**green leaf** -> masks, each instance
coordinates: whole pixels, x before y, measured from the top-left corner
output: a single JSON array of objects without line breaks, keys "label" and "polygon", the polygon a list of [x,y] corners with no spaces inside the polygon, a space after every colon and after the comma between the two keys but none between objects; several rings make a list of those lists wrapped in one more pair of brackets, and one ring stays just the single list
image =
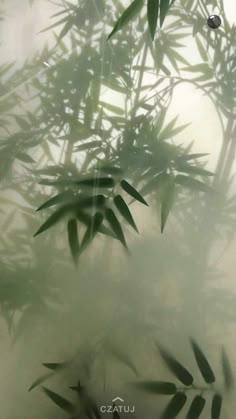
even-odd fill
[{"label": "green leaf", "polygon": [[131,4],[123,13],[119,18],[116,23],[113,29],[109,35],[107,39],[109,40],[114,34],[120,30],[127,24],[128,24],[130,20],[134,18],[134,17],[139,11],[140,10],[143,3],[143,0],[134,0]]},{"label": "green leaf", "polygon": [[30,392],[32,390],[52,376],[53,376],[54,373],[52,372],[45,374],[34,381],[30,387],[28,391]]},{"label": "green leaf", "polygon": [[43,366],[53,371],[62,369],[66,367],[69,363],[67,362],[63,362],[65,363],[42,363]]},{"label": "green leaf", "polygon": [[56,393],[52,391],[45,387],[43,387],[43,390],[48,397],[60,408],[68,413],[74,413],[75,409],[74,405],[69,401],[63,397]]},{"label": "green leaf", "polygon": [[73,17],[68,21],[67,21],[65,25],[61,31],[58,38],[57,43],[58,44],[67,34],[73,26],[75,22],[74,21],[74,17]]},{"label": "green leaf", "polygon": [[121,108],[111,104],[101,101],[100,100],[100,105],[107,109],[108,110],[114,113],[119,115],[123,115],[124,113],[124,109]]},{"label": "green leaf", "polygon": [[211,192],[214,190],[206,184],[196,179],[192,178],[188,176],[182,175],[177,175],[175,181],[175,183],[183,186],[188,188],[192,190],[196,190],[204,192]]},{"label": "green leaf", "polygon": [[48,208],[55,205],[59,203],[64,203],[73,197],[73,195],[71,191],[66,191],[61,193],[60,193],[51,198],[39,207],[38,207],[36,211],[39,211],[43,209]]},{"label": "green leaf", "polygon": [[211,412],[211,419],[219,419],[220,417],[221,409],[223,400],[221,395],[219,394],[215,394],[212,401]]},{"label": "green leaf", "polygon": [[36,163],[34,162],[36,161],[27,154],[22,152],[18,152],[20,153],[17,153],[16,157],[17,159],[26,163]]},{"label": "green leaf", "polygon": [[117,195],[114,199],[114,202],[117,208],[121,214],[126,220],[135,230],[138,234],[138,230],[131,213],[129,209],[129,208],[124,200],[121,195]]},{"label": "green leaf", "polygon": [[224,377],[225,387],[227,390],[231,390],[233,388],[234,384],[234,379],[232,371],[229,360],[227,354],[223,348],[222,353],[222,365],[223,373]]},{"label": "green leaf", "polygon": [[159,0],[148,0],[147,5],[147,12],[149,29],[151,36],[152,40],[154,40],[157,24],[159,12]]},{"label": "green leaf", "polygon": [[160,26],[161,28],[163,24],[169,9],[171,5],[170,0],[160,0]]},{"label": "green leaf", "polygon": [[132,187],[126,180],[122,180],[120,183],[121,186],[123,190],[129,194],[132,197],[136,200],[147,206],[148,206],[147,202],[144,199],[135,188]]},{"label": "green leaf", "polygon": [[166,188],[164,195],[162,199],[161,206],[161,233],[163,233],[165,225],[174,202],[175,192],[175,184],[173,180],[171,180]]},{"label": "green leaf", "polygon": [[193,377],[188,370],[177,361],[169,352],[165,350],[160,346],[158,344],[158,348],[163,359],[172,373],[180,380],[180,382],[187,386],[188,386],[192,385],[193,381]]},{"label": "green leaf", "polygon": [[187,396],[183,393],[176,393],[170,401],[167,406],[165,410],[161,416],[161,419],[173,419],[177,417],[177,416],[181,411],[185,404],[187,400]]},{"label": "green leaf", "polygon": [[177,165],[176,170],[181,171],[179,172],[184,172],[201,176],[214,176],[214,173],[213,173],[202,168],[196,166],[192,166],[187,164],[179,164],[181,165]]},{"label": "green leaf", "polygon": [[71,208],[71,206],[65,206],[61,208],[60,208],[47,219],[42,225],[39,229],[34,235],[35,238],[36,236],[50,228],[58,222]]},{"label": "green leaf", "polygon": [[191,344],[195,357],[197,364],[202,375],[206,383],[210,384],[214,382],[215,382],[215,377],[213,371],[210,366],[208,361],[200,348],[196,342],[192,339],[190,339]]},{"label": "green leaf", "polygon": [[97,233],[100,229],[104,218],[103,214],[97,212],[91,219],[89,224],[82,241],[81,246],[81,250],[84,250],[93,239]]},{"label": "green leaf", "polygon": [[197,395],[194,399],[191,405],[187,414],[186,419],[198,419],[200,416],[204,408],[205,404],[205,399],[201,396]]},{"label": "green leaf", "polygon": [[166,395],[172,395],[176,393],[177,389],[175,384],[169,382],[155,381],[143,381],[139,382],[133,383],[136,388],[150,393]]},{"label": "green leaf", "polygon": [[177,162],[186,162],[186,161],[195,159],[207,156],[210,154],[208,153],[195,153],[191,154],[187,154],[182,156],[177,157],[175,160]]},{"label": "green leaf", "polygon": [[69,219],[67,227],[68,235],[68,240],[71,253],[72,256],[75,263],[76,265],[78,261],[78,259],[80,246],[79,245],[78,231],[77,226],[77,222],[75,218],[74,218],[70,220]]},{"label": "green leaf", "polygon": [[119,222],[115,214],[112,209],[107,209],[105,213],[105,216],[110,226],[117,237],[118,238],[125,248],[127,248],[127,246],[123,231]]},{"label": "green leaf", "polygon": [[96,187],[107,188],[113,188],[115,184],[115,182],[113,178],[109,177],[93,177],[95,178],[80,180],[81,181],[76,181],[76,184],[79,185],[84,186],[98,188]]}]

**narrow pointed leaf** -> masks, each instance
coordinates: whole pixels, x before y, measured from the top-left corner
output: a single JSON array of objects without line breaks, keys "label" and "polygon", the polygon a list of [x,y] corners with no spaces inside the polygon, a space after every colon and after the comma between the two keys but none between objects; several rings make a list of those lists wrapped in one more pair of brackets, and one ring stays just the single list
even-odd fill
[{"label": "narrow pointed leaf", "polygon": [[149,393],[167,395],[172,395],[176,393],[177,389],[175,384],[174,383],[158,381],[140,381],[142,382],[138,382],[134,383],[134,386],[138,389],[145,391]]},{"label": "narrow pointed leaf", "polygon": [[73,404],[69,401],[63,397],[56,393],[45,387],[43,387],[43,390],[46,395],[60,408],[70,414],[74,412],[75,410],[75,408]]},{"label": "narrow pointed leaf", "polygon": [[196,190],[204,192],[212,192],[213,190],[211,187],[204,183],[196,179],[192,178],[188,176],[182,175],[177,175],[175,180],[176,184],[178,184],[188,188],[192,190]]},{"label": "narrow pointed leaf", "polygon": [[80,246],[79,245],[79,239],[78,235],[77,222],[75,218],[74,218],[70,220],[69,219],[67,227],[68,233],[68,240],[71,253],[72,256],[75,263],[77,263],[78,259]]},{"label": "narrow pointed leaf", "polygon": [[47,219],[38,230],[34,235],[34,237],[45,231],[53,226],[62,219],[62,218],[68,211],[70,207],[66,206],[63,206],[65,207],[60,208]]},{"label": "narrow pointed leaf", "polygon": [[119,222],[115,214],[112,209],[107,209],[105,213],[105,216],[111,228],[124,247],[127,248],[127,246],[123,231]]},{"label": "narrow pointed leaf", "polygon": [[191,173],[194,174],[202,176],[214,176],[214,173],[204,169],[200,167],[190,165],[186,164],[179,164],[181,165],[177,165],[176,169],[181,172]]},{"label": "narrow pointed leaf", "polygon": [[177,158],[176,157],[176,162],[184,162],[186,161],[195,159],[207,156],[210,154],[208,153],[195,153],[191,154],[188,154],[181,156]]},{"label": "narrow pointed leaf", "polygon": [[46,380],[52,376],[53,376],[54,372],[50,372],[50,373],[45,374],[42,376],[41,376],[34,381],[30,387],[28,391],[30,392],[31,391],[39,385],[46,381]]},{"label": "narrow pointed leaf", "polygon": [[127,24],[128,24],[131,19],[138,13],[141,8],[142,4],[143,4],[143,0],[134,0],[130,5],[123,13],[119,18],[116,23],[113,29],[109,35],[108,38],[108,40],[117,32],[121,29]]},{"label": "narrow pointed leaf", "polygon": [[160,346],[158,344],[158,348],[163,359],[172,373],[185,385],[188,386],[192,385],[193,381],[193,377],[189,371],[172,356],[169,352],[165,350]]},{"label": "narrow pointed leaf", "polygon": [[115,184],[115,182],[113,178],[109,177],[105,178],[106,177],[96,178],[96,177],[94,178],[81,180],[76,182],[77,185],[85,186],[90,187],[94,187],[113,188]]},{"label": "narrow pointed leaf", "polygon": [[194,354],[197,364],[202,375],[206,383],[210,384],[214,382],[215,382],[215,376],[213,371],[209,364],[208,360],[207,359],[198,345],[192,338],[190,341]]},{"label": "narrow pointed leaf", "polygon": [[183,393],[176,393],[170,401],[165,410],[161,416],[161,419],[173,419],[177,417],[177,416],[181,411],[185,404],[187,400],[187,396]]},{"label": "narrow pointed leaf", "polygon": [[223,402],[222,396],[219,394],[215,394],[212,401],[211,412],[211,419],[219,419],[220,417],[221,410],[222,404],[222,400]]},{"label": "narrow pointed leaf", "polygon": [[138,231],[138,230],[133,218],[133,217],[129,209],[129,208],[124,200],[121,195],[117,195],[114,199],[114,202],[117,208],[121,214],[126,220],[135,230],[137,233]]},{"label": "narrow pointed leaf", "polygon": [[222,365],[223,373],[224,377],[225,387],[227,390],[231,390],[233,388],[234,384],[234,379],[232,370],[230,364],[227,354],[223,348],[222,353]]},{"label": "narrow pointed leaf", "polygon": [[154,38],[156,30],[158,17],[159,11],[159,0],[148,0],[147,7],[147,12],[149,29],[151,36],[152,40],[154,40]]},{"label": "narrow pointed leaf", "polygon": [[100,229],[104,218],[103,214],[97,212],[91,219],[89,224],[82,241],[81,246],[81,250],[84,250],[93,239],[97,233]]},{"label": "narrow pointed leaf", "polygon": [[65,368],[69,363],[67,362],[63,362],[65,363],[43,363],[42,365],[47,368],[53,371]]},{"label": "narrow pointed leaf", "polygon": [[174,202],[175,190],[175,184],[172,180],[168,186],[167,186],[161,205],[161,233],[163,233],[164,229],[166,223],[170,212],[172,208]]},{"label": "narrow pointed leaf", "polygon": [[170,0],[160,0],[160,26],[161,28],[163,24],[166,16],[170,7],[171,3],[170,4]]},{"label": "narrow pointed leaf", "polygon": [[197,395],[194,399],[191,405],[187,414],[186,419],[198,419],[200,416],[204,408],[205,404],[205,399],[201,396]]},{"label": "narrow pointed leaf", "polygon": [[132,197],[136,200],[147,206],[149,205],[147,203],[137,190],[130,185],[126,180],[122,180],[120,183],[121,186],[123,190],[129,194]]},{"label": "narrow pointed leaf", "polygon": [[59,203],[65,203],[66,200],[67,202],[69,197],[70,199],[73,195],[71,191],[67,191],[60,193],[51,198],[39,207],[38,207],[36,211],[39,211],[43,209],[48,208],[55,205]]},{"label": "narrow pointed leaf", "polygon": [[21,161],[27,163],[35,163],[35,160],[27,154],[22,152],[18,153],[17,152],[16,158]]}]

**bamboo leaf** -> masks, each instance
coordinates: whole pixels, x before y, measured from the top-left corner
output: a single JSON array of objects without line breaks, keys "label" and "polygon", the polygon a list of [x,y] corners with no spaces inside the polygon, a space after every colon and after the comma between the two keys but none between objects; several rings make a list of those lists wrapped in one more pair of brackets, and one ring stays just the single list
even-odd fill
[{"label": "bamboo leaf", "polygon": [[187,386],[188,386],[192,385],[193,381],[193,377],[189,371],[172,356],[169,352],[165,350],[160,346],[158,344],[158,348],[163,359],[172,373],[180,380],[180,382]]},{"label": "bamboo leaf", "polygon": [[161,28],[163,24],[169,9],[171,5],[171,4],[170,0],[160,0],[160,26]]},{"label": "bamboo leaf", "polygon": [[161,233],[163,233],[164,229],[166,223],[170,212],[172,208],[174,202],[175,192],[175,184],[173,180],[171,180],[165,191],[164,196],[161,203]]},{"label": "bamboo leaf", "polygon": [[109,35],[107,39],[109,40],[115,33],[122,29],[125,25],[129,23],[131,19],[135,18],[134,17],[139,11],[140,10],[143,3],[143,0],[134,0],[131,4],[123,13],[119,18],[116,23],[113,29]]},{"label": "bamboo leaf", "polygon": [[66,367],[69,363],[70,362],[65,362],[63,363],[43,363],[42,365],[47,368],[53,371],[62,369]]},{"label": "bamboo leaf", "polygon": [[195,159],[207,156],[210,154],[208,153],[194,153],[192,154],[187,154],[176,158],[175,161],[178,162],[186,162],[186,161]]},{"label": "bamboo leaf", "polygon": [[75,410],[75,408],[73,404],[69,401],[63,397],[56,393],[52,391],[45,387],[43,387],[43,390],[46,395],[59,407],[63,410],[70,414],[74,412]]},{"label": "bamboo leaf", "polygon": [[121,186],[123,190],[129,194],[132,197],[136,200],[142,203],[147,206],[148,206],[147,202],[144,199],[135,188],[132,187],[126,180],[122,180],[120,183]]},{"label": "bamboo leaf", "polygon": [[192,178],[188,176],[182,175],[177,175],[175,180],[176,184],[178,184],[188,188],[192,190],[196,190],[204,192],[212,192],[212,188],[210,187],[206,184],[196,179]]},{"label": "bamboo leaf", "polygon": [[227,390],[231,390],[233,388],[234,384],[234,379],[232,371],[229,360],[227,354],[223,348],[222,353],[222,365],[223,373],[224,377],[225,387]]},{"label": "bamboo leaf", "polygon": [[174,383],[158,381],[140,381],[142,382],[137,382],[132,384],[138,389],[143,390],[149,393],[159,394],[166,395],[172,395],[176,393],[177,389],[175,384]]},{"label": "bamboo leaf", "polygon": [[115,182],[113,178],[109,177],[96,177],[89,179],[85,179],[78,181],[76,181],[77,186],[78,185],[90,187],[94,187],[109,188],[113,188],[115,184]]},{"label": "bamboo leaf", "polygon": [[151,36],[152,40],[154,40],[157,24],[159,12],[159,0],[148,0],[147,5],[147,13],[149,29]]},{"label": "bamboo leaf", "polygon": [[78,260],[79,252],[80,248],[79,244],[78,231],[77,226],[77,222],[75,218],[74,218],[70,220],[69,219],[67,227],[68,233],[68,240],[71,253],[72,256],[75,264],[77,264]]},{"label": "bamboo leaf", "polygon": [[191,405],[187,414],[186,419],[198,419],[200,416],[204,408],[205,404],[205,399],[201,396],[197,395],[194,399]]},{"label": "bamboo leaf", "polygon": [[129,208],[124,200],[121,195],[118,195],[114,198],[114,202],[117,208],[121,214],[126,220],[134,229],[137,233],[138,231],[138,230],[133,218],[133,217],[129,209]]},{"label": "bamboo leaf", "polygon": [[185,404],[187,400],[187,396],[183,393],[176,393],[170,401],[167,406],[165,410],[161,416],[161,419],[173,419],[177,417],[177,416],[181,411]]},{"label": "bamboo leaf", "polygon": [[61,193],[60,193],[51,198],[39,207],[38,207],[36,211],[39,211],[43,209],[48,208],[55,205],[59,203],[64,203],[73,197],[73,195],[71,191],[66,191]]},{"label": "bamboo leaf", "polygon": [[211,419],[219,419],[220,417],[221,409],[223,400],[221,395],[219,394],[215,394],[212,401],[211,412]]},{"label": "bamboo leaf", "polygon": [[198,345],[193,339],[190,339],[191,344],[194,354],[197,364],[202,375],[206,383],[210,384],[214,382],[215,382],[215,378],[214,373],[212,369],[209,364],[208,360],[207,359]]},{"label": "bamboo leaf", "polygon": [[93,239],[97,233],[100,229],[104,218],[103,214],[97,212],[91,219],[89,224],[82,241],[81,246],[81,251],[84,250]]},{"label": "bamboo leaf", "polygon": [[115,214],[112,209],[107,209],[105,213],[105,216],[111,228],[124,247],[127,248],[127,246],[123,231],[119,222]]},{"label": "bamboo leaf", "polygon": [[71,206],[65,206],[61,208],[60,208],[47,219],[38,230],[34,235],[34,237],[45,231],[53,226],[67,213],[70,208],[71,210]]},{"label": "bamboo leaf", "polygon": [[41,384],[49,378],[55,373],[51,372],[46,374],[45,374],[42,376],[38,378],[33,382],[28,391],[29,391],[29,392],[35,388],[39,385]]},{"label": "bamboo leaf", "polygon": [[35,160],[27,154],[22,152],[18,152],[20,153],[17,153],[16,157],[17,159],[26,163],[35,163]]},{"label": "bamboo leaf", "polygon": [[195,174],[201,176],[214,176],[214,173],[199,167],[186,164],[179,164],[181,165],[177,165],[176,170],[181,171],[179,172],[184,172],[192,174]]}]

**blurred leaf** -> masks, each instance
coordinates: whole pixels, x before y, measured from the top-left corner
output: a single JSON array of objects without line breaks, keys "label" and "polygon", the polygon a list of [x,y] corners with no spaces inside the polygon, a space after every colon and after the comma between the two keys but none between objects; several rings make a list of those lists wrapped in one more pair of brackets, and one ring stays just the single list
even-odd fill
[{"label": "blurred leaf", "polygon": [[45,374],[34,381],[30,387],[28,391],[29,391],[29,392],[35,388],[39,385],[41,384],[49,378],[55,373],[51,372],[46,374]]},{"label": "blurred leaf", "polygon": [[233,388],[234,384],[234,379],[232,371],[229,360],[227,354],[223,348],[222,353],[222,365],[223,373],[224,377],[225,387],[227,390],[231,390]]},{"label": "blurred leaf", "polygon": [[39,207],[38,207],[36,211],[39,211],[43,209],[48,208],[55,205],[59,203],[64,203],[73,197],[73,195],[71,191],[66,191],[61,193],[60,193],[51,198]]},{"label": "blurred leaf", "polygon": [[67,362],[63,362],[65,363],[43,363],[42,365],[47,368],[54,371],[57,370],[59,370],[65,368],[69,363]]},{"label": "blurred leaf", "polygon": [[175,184],[174,180],[171,179],[169,183],[169,185],[167,185],[164,195],[162,199],[161,206],[161,233],[163,233],[165,225],[174,202],[175,192]]},{"label": "blurred leaf", "polygon": [[205,399],[201,396],[197,395],[194,399],[191,405],[187,414],[186,419],[198,419],[200,416],[204,408],[205,404]]},{"label": "blurred leaf", "polygon": [[54,225],[59,221],[60,221],[63,216],[71,209],[71,206],[62,206],[64,207],[60,208],[51,215],[42,225],[39,229],[34,235],[34,237],[35,237],[41,233],[52,227]]},{"label": "blurred leaf", "polygon": [[95,217],[91,217],[89,224],[82,241],[81,246],[81,250],[84,250],[87,246],[93,239],[94,237],[100,229],[104,218],[103,214],[102,214],[98,212],[93,216]]},{"label": "blurred leaf", "polygon": [[191,344],[195,357],[197,364],[202,375],[206,383],[210,384],[214,382],[215,382],[215,377],[213,372],[210,366],[208,361],[200,348],[196,342],[192,339],[190,339]]},{"label": "blurred leaf", "polygon": [[56,393],[52,391],[45,387],[43,387],[43,390],[48,397],[59,407],[63,410],[70,414],[74,413],[75,409],[74,405],[69,401],[63,397]]},{"label": "blurred leaf", "polygon": [[76,181],[76,184],[79,185],[84,186],[98,188],[96,187],[107,188],[113,188],[115,184],[115,182],[113,178],[109,177],[105,178],[106,177],[93,177],[95,178],[80,180],[81,181]]},{"label": "blurred leaf", "polygon": [[121,195],[117,195],[114,199],[114,202],[117,208],[121,214],[126,220],[135,230],[137,233],[138,231],[138,230],[131,213],[129,209],[129,208],[124,200]]},{"label": "blurred leaf", "polygon": [[211,419],[219,419],[220,417],[221,410],[222,404],[222,400],[223,402],[222,396],[219,394],[215,394],[213,397],[211,409]]},{"label": "blurred leaf", "polygon": [[112,209],[107,209],[105,212],[105,216],[110,226],[117,237],[123,245],[126,249],[127,247],[127,246],[123,231],[119,222],[115,214]]},{"label": "blurred leaf", "polygon": [[171,5],[171,0],[160,0],[160,26],[161,28],[163,24],[169,9]]},{"label": "blurred leaf", "polygon": [[132,187],[126,180],[122,180],[120,183],[123,190],[129,194],[132,197],[136,200],[142,203],[147,206],[148,206],[147,202],[144,199],[135,188]]},{"label": "blurred leaf", "polygon": [[113,29],[109,35],[107,39],[109,40],[113,35],[121,29],[127,24],[128,24],[130,20],[134,18],[134,16],[138,13],[141,8],[141,7],[143,4],[143,0],[134,0],[131,4],[123,13],[119,18],[116,23]]},{"label": "blurred leaf", "polygon": [[206,170],[199,167],[186,164],[179,164],[178,166],[177,164],[176,170],[181,171],[179,172],[184,172],[192,174],[195,174],[201,176],[214,176],[214,173],[211,172]]},{"label": "blurred leaf", "polygon": [[187,400],[187,396],[183,393],[176,393],[173,397],[168,404],[166,408],[161,416],[161,419],[173,419],[177,417],[177,416],[181,411],[185,404]]},{"label": "blurred leaf", "polygon": [[149,29],[151,36],[152,40],[154,40],[157,24],[159,12],[159,0],[148,0],[147,5],[147,12]]},{"label": "blurred leaf", "polygon": [[185,385],[188,386],[192,385],[193,381],[193,377],[188,370],[179,363],[170,353],[165,350],[159,345],[158,344],[158,348],[163,359],[172,373]]},{"label": "blurred leaf", "polygon": [[67,227],[68,233],[68,240],[71,253],[72,256],[75,264],[77,264],[78,260],[80,246],[79,248],[79,240],[78,235],[77,222],[75,218],[74,218],[70,220],[69,219]]},{"label": "blurred leaf", "polygon": [[202,157],[208,156],[210,154],[208,153],[195,153],[191,154],[187,154],[176,158],[175,161],[180,162],[184,162],[190,160],[196,159]]},{"label": "blurred leaf", "polygon": [[176,393],[177,389],[175,385],[175,384],[169,382],[155,381],[140,381],[142,382],[137,382],[132,384],[138,389],[143,390],[150,393],[166,395],[172,395]]},{"label": "blurred leaf", "polygon": [[16,155],[16,157],[17,159],[26,163],[35,163],[35,160],[32,158],[27,154],[22,152],[18,152]]},{"label": "blurred leaf", "polygon": [[196,190],[204,192],[211,192],[214,190],[206,184],[196,179],[192,178],[188,176],[181,175],[177,175],[175,180],[176,184],[179,184],[192,190]]}]

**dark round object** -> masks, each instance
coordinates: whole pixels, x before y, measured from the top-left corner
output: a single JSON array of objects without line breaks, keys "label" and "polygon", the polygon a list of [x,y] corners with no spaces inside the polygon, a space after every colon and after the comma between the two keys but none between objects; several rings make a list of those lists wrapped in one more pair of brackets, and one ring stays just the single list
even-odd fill
[{"label": "dark round object", "polygon": [[221,18],[217,15],[210,15],[207,20],[207,22],[208,26],[212,29],[216,29],[220,27],[221,23]]}]

